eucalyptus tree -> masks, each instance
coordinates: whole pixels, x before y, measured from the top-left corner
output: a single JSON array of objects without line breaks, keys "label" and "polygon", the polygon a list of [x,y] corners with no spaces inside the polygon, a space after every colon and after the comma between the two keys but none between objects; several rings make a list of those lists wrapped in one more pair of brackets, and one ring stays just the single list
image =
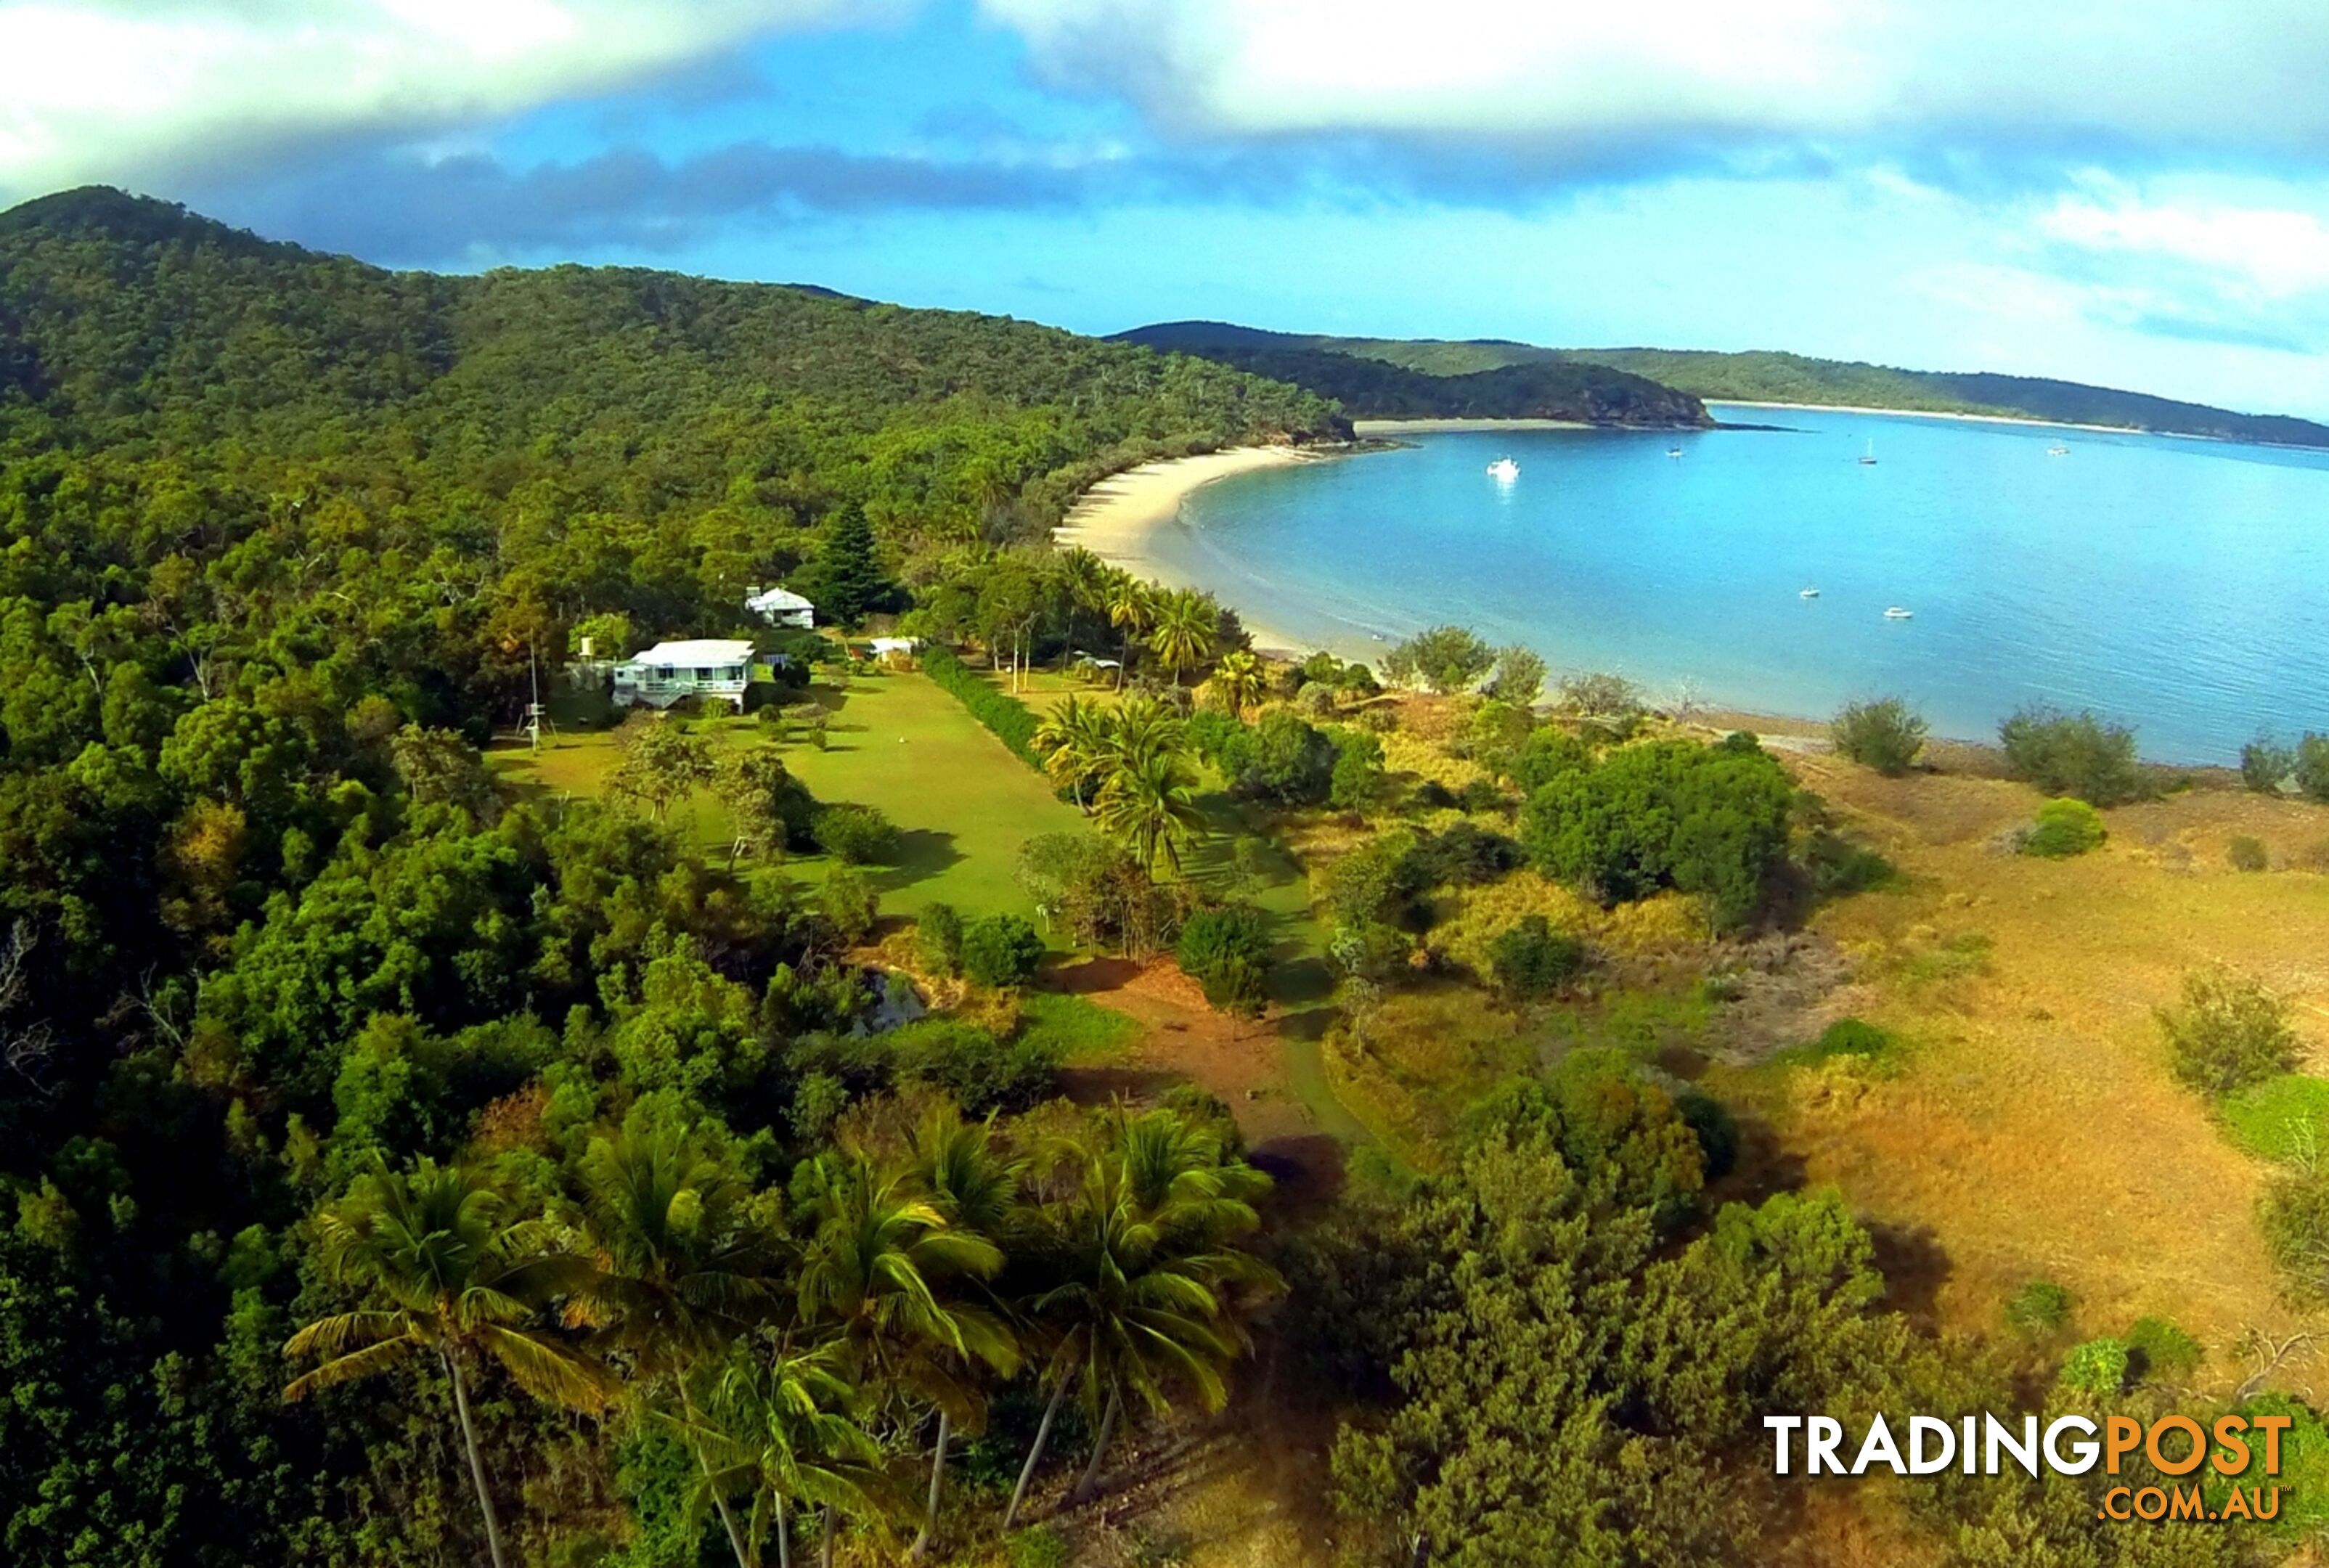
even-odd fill
[{"label": "eucalyptus tree", "polygon": [[547,1226],[536,1217],[514,1217],[509,1197],[472,1167],[422,1159],[408,1173],[378,1163],[312,1221],[325,1268],[334,1280],[357,1291],[366,1305],[318,1318],[296,1332],[285,1347],[289,1357],[319,1357],[319,1364],[287,1386],[285,1398],[297,1401],[313,1392],[433,1358],[450,1384],[463,1444],[495,1568],[505,1568],[504,1548],[470,1404],[472,1380],[495,1365],[535,1398],[596,1414],[607,1408],[610,1382],[603,1368],[538,1321],[549,1300],[579,1284],[588,1270],[580,1259],[551,1250]]},{"label": "eucalyptus tree", "polygon": [[1158,1415],[1170,1411],[1176,1393],[1191,1393],[1210,1412],[1226,1401],[1225,1370],[1246,1346],[1241,1292],[1272,1292],[1282,1287],[1274,1270],[1235,1244],[1259,1223],[1254,1204],[1269,1187],[1268,1177],[1229,1153],[1217,1137],[1167,1109],[1136,1117],[1119,1109],[1104,1119],[1098,1136],[1074,1155],[1075,1186],[1046,1214],[1045,1271],[1051,1282],[1028,1301],[1029,1314],[1050,1333],[1051,1347],[1042,1377],[1051,1393],[1005,1514],[1005,1529],[1014,1521],[1067,1393],[1073,1388],[1096,1431],[1092,1456],[1070,1498],[1079,1501],[1095,1484],[1128,1396]]}]

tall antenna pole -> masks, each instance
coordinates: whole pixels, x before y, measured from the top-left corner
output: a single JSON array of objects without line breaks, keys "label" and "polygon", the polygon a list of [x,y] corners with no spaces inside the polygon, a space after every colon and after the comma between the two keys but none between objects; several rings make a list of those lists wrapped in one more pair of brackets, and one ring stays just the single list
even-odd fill
[{"label": "tall antenna pole", "polygon": [[529,705],[527,719],[527,729],[532,751],[539,751],[542,713],[539,681],[538,651],[534,638],[529,638],[529,668],[533,699]]}]

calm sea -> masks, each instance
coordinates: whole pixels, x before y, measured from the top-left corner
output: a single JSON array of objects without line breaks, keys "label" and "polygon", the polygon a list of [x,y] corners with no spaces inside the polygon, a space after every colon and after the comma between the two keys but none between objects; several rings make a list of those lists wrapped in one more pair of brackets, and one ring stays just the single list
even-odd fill
[{"label": "calm sea", "polygon": [[[2145,755],[2164,760],[2227,762],[2258,732],[2329,731],[2329,454],[1996,423],[1722,407],[1717,418],[1793,427],[1682,434],[1594,431],[1466,432],[1413,436],[1408,449],[1231,477],[1199,490],[1147,546],[1166,577],[1208,586],[1261,626],[1306,642],[1353,651],[1443,621],[1536,647],[1560,670],[1615,669],[1668,701],[1685,691],[1709,704],[1818,717],[1854,696],[1900,694],[1919,704],[1939,734],[1983,738],[2025,700],[2089,708],[2136,726]],[[1484,470],[1508,455],[1522,471],[1503,484]]]}]

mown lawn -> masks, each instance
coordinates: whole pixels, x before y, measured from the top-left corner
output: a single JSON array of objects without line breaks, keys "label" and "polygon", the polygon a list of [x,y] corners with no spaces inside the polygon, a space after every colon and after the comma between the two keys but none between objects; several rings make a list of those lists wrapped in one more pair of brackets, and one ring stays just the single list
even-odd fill
[{"label": "mown lawn", "polygon": [[[945,693],[918,674],[853,678],[844,689],[819,683],[813,694],[833,712],[825,751],[798,741],[785,745],[784,760],[822,802],[855,802],[884,810],[902,831],[898,864],[870,868],[887,913],[912,914],[933,902],[948,902],[971,916],[1006,911],[1031,914],[1032,906],[1014,878],[1020,846],[1028,838],[1050,832],[1086,830],[1081,817]],[[521,788],[594,797],[603,792],[617,755],[607,733],[560,735],[538,755],[515,748],[492,753],[494,767]],[[724,855],[730,838],[726,813],[706,791],[672,808],[671,819],[707,854]],[[750,719],[698,722],[714,745],[759,744],[764,732]],[[787,868],[806,883],[820,883],[830,866],[823,856],[793,857]]]}]

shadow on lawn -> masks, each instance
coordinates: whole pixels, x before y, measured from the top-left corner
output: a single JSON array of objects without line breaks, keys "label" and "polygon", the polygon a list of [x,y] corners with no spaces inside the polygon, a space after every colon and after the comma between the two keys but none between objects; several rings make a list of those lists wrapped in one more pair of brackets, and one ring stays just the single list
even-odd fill
[{"label": "shadow on lawn", "polygon": [[893,863],[875,880],[875,886],[882,892],[896,892],[939,874],[960,863],[966,857],[955,847],[955,836],[950,832],[923,828],[901,830]]}]

